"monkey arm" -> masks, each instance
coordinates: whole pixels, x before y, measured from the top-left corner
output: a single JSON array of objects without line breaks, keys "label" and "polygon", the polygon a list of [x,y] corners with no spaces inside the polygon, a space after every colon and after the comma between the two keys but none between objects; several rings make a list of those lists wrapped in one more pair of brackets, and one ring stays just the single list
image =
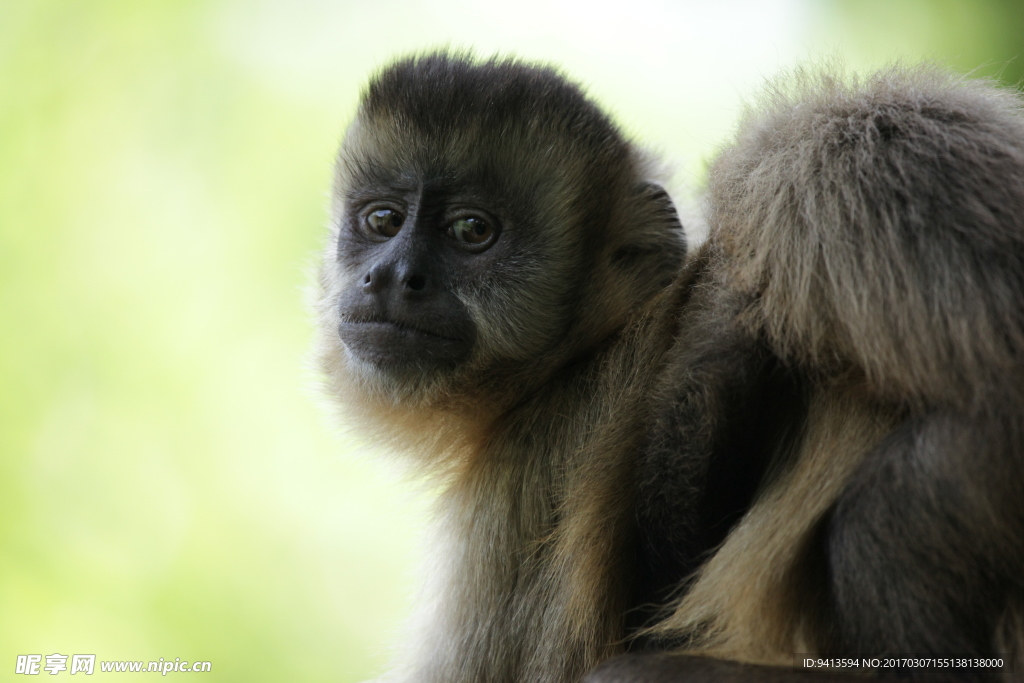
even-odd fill
[{"label": "monkey arm", "polygon": [[[667,355],[667,364],[654,393],[652,416],[638,466],[638,512],[640,543],[637,604],[664,605],[722,541],[751,504],[771,461],[791,430],[798,429],[806,409],[805,391],[798,380],[738,319],[749,300],[715,286],[716,272],[707,270],[693,279],[692,295],[682,312],[677,339]],[[632,620],[649,622],[657,609],[641,610]],[[706,261],[713,264],[715,255],[705,252]]]},{"label": "monkey arm", "polygon": [[992,631],[992,624],[1009,624],[1020,618],[1024,527],[1024,466],[1019,453],[1023,417],[987,408],[972,414],[937,411],[907,420],[876,446],[854,473],[825,524],[822,541],[839,649],[844,652],[941,654],[992,658],[996,647],[1007,657],[1014,647]]}]

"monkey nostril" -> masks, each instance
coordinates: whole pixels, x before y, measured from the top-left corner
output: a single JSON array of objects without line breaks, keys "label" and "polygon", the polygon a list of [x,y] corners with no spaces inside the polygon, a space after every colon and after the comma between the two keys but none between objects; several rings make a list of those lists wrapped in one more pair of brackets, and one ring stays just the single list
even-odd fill
[{"label": "monkey nostril", "polygon": [[414,291],[422,291],[426,285],[426,280],[424,276],[420,275],[413,275],[406,280],[406,287]]}]

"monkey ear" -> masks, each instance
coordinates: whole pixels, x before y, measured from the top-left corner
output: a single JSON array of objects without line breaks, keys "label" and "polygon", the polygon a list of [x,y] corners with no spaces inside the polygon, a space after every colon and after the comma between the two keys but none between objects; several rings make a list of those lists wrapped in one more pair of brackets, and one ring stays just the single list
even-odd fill
[{"label": "monkey ear", "polygon": [[644,181],[635,186],[625,208],[611,260],[614,267],[633,275],[640,281],[650,285],[652,289],[659,289],[669,284],[681,268],[686,254],[686,239],[677,210],[667,191],[658,182]]},{"label": "monkey ear", "polygon": [[[679,231],[681,237],[683,228],[674,203],[668,193],[663,186],[653,181],[644,181],[637,186],[638,193],[642,201],[648,205],[655,215],[660,217],[666,222],[670,223]],[[683,237],[683,247],[685,251],[685,237]]]}]

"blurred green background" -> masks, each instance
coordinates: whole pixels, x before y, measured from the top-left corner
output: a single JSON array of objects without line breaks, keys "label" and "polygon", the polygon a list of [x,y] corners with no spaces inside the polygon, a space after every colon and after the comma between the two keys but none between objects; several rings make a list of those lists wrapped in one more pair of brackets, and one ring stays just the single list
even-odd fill
[{"label": "blurred green background", "polygon": [[[322,235],[332,154],[368,74],[395,55],[444,43],[553,61],[584,82],[636,139],[657,148],[676,166],[679,191],[697,188],[704,161],[727,137],[746,98],[764,78],[804,59],[839,56],[857,70],[898,58],[932,58],[1016,85],[1024,75],[1024,4],[1017,0],[684,2],[639,0],[613,5],[526,0],[498,5],[462,0],[360,2],[201,0],[7,1],[0,3],[0,678],[12,678],[17,654],[96,654],[100,660],[208,659],[215,681],[357,681],[382,673],[415,591],[417,544],[428,518],[429,498],[385,460],[337,434],[305,358],[312,333],[302,294]],[[95,673],[100,678],[131,680],[133,675]]]}]

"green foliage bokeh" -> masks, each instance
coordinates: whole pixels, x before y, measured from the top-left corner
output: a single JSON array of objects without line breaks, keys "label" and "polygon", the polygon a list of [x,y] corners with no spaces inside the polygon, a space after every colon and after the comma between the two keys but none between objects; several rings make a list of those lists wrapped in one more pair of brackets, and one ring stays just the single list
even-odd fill
[{"label": "green foliage bokeh", "polygon": [[[1024,72],[1019,51],[1024,6],[1012,0],[920,2],[769,2],[779,23],[757,53],[742,38],[763,31],[751,3],[708,17],[706,5],[646,2],[602,23],[592,5],[535,2],[518,9],[453,1],[434,3],[267,2],[14,0],[0,5],[0,673],[13,674],[16,654],[93,653],[101,660],[208,659],[218,681],[354,681],[381,672],[415,587],[414,556],[429,501],[331,429],[305,358],[312,330],[302,293],[322,235],[332,155],[366,75],[390,56],[444,43],[555,61],[582,78],[632,133],[678,160],[682,187],[699,185],[700,161],[721,143],[739,112],[739,102],[761,78],[807,57],[838,54],[862,69],[897,57],[938,59],[1016,84]],[[686,55],[688,37],[702,35],[704,61]]]}]

